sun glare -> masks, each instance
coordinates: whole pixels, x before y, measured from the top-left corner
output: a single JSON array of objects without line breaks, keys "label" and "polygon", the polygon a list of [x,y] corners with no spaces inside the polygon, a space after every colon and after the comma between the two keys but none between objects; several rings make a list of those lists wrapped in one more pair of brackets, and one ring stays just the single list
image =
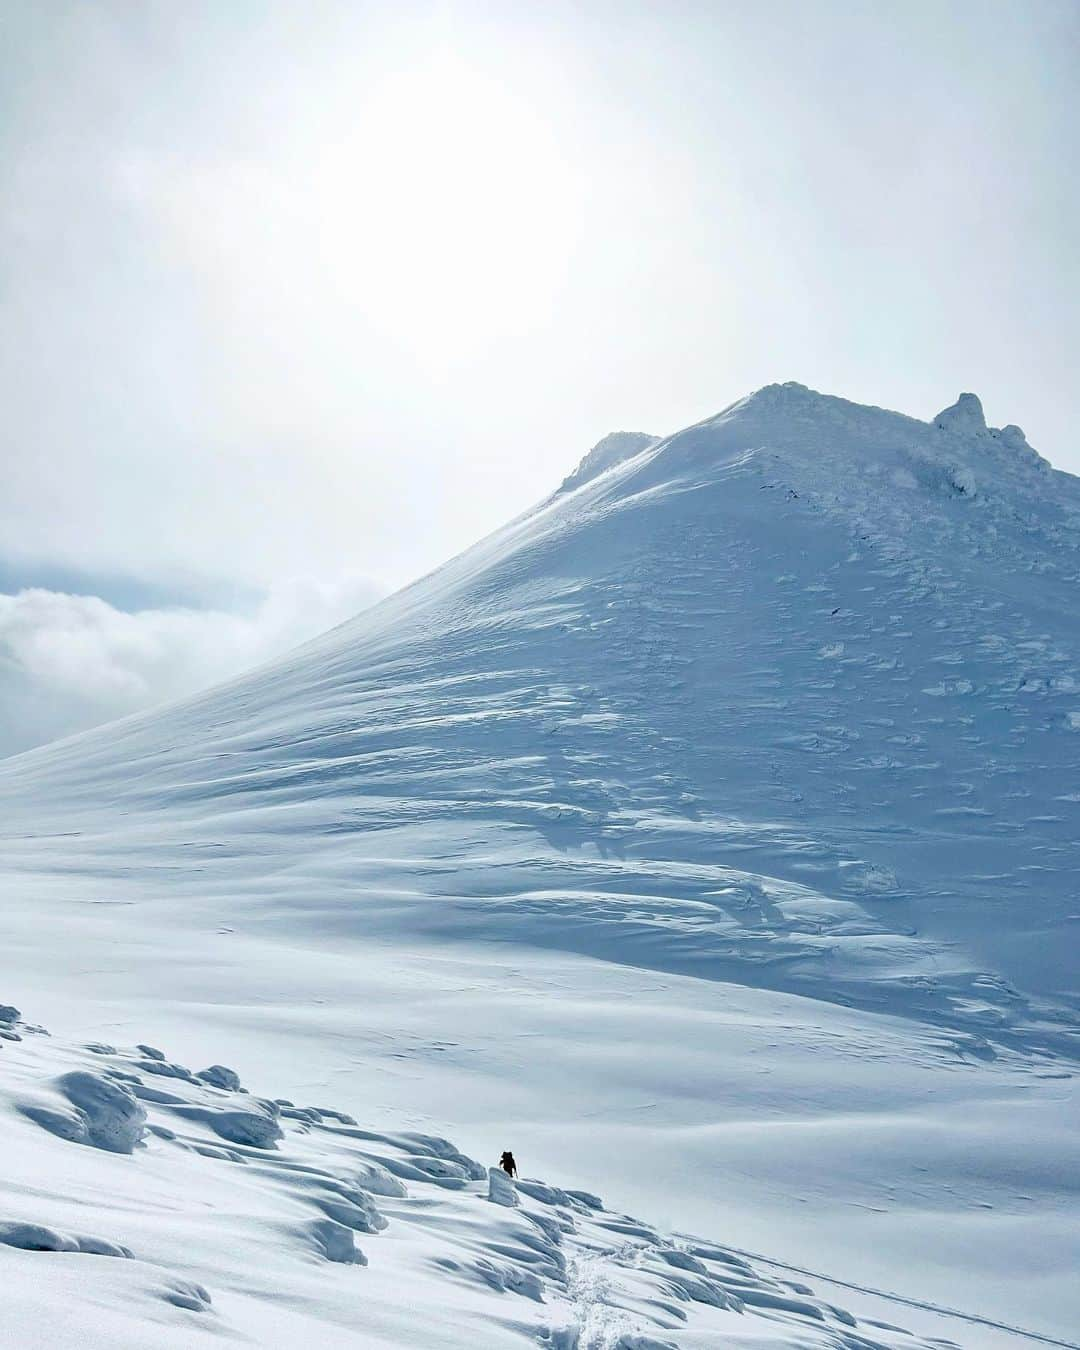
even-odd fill
[{"label": "sun glare", "polygon": [[313,189],[325,264],[373,323],[395,341],[442,361],[528,328],[552,311],[573,242],[578,206],[573,178],[551,123],[498,80],[449,56],[392,74],[365,91],[357,106],[355,123],[337,144],[325,148],[319,156]]}]

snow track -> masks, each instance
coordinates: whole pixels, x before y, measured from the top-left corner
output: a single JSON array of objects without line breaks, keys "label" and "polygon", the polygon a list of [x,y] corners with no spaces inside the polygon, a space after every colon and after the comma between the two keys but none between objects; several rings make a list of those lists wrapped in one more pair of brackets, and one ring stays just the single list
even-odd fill
[{"label": "snow track", "polygon": [[820,1281],[861,1294],[866,1294],[888,1302],[931,1313],[943,1318],[955,1319],[1014,1337],[1058,1347],[1062,1350],[1080,1350],[1080,1343],[1056,1338],[986,1318],[973,1313],[922,1301],[900,1294],[854,1284],[819,1272],[777,1261],[757,1253],[731,1248],[733,1252],[764,1265]]}]

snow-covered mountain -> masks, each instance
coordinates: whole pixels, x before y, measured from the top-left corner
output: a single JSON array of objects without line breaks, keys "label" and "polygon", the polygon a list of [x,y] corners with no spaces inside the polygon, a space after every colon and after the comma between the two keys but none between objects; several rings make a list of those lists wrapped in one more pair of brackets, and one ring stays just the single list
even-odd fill
[{"label": "snow-covered mountain", "polygon": [[[526,1172],[567,1193],[582,1186],[665,1226],[985,1319],[967,1324],[909,1306],[896,1321],[979,1348],[1023,1341],[990,1323],[1018,1323],[1063,1345],[1080,1309],[1066,1276],[1080,1254],[1075,1099],[1080,723],[1080,481],[1050,469],[1015,427],[988,429],[971,394],[928,423],[783,384],[664,440],[624,433],[600,443],[549,500],[423,580],[282,661],[194,700],[1,763],[4,995],[65,1035],[56,1066],[26,1039],[24,1073],[54,1080],[79,1034],[122,1046],[149,1037],[188,1064],[227,1059],[263,1091],[333,1102],[399,1156],[405,1132],[443,1133],[488,1161],[512,1145]],[[273,1283],[355,1345],[501,1344],[546,1333],[583,1347],[679,1345],[876,1345],[887,1335],[773,1307],[733,1325],[683,1322],[636,1286],[593,1326],[574,1307],[565,1271],[546,1287],[563,1321],[521,1313],[511,1284],[478,1304],[461,1234],[479,1222],[491,1243],[507,1242],[464,1177],[460,1214],[407,1202],[456,1252],[414,1249],[450,1290],[441,1338],[363,1322],[364,1285],[349,1318],[304,1285],[311,1256],[268,1210],[253,1250],[282,1237]],[[186,1279],[239,1291],[245,1278],[232,1233],[227,1261],[181,1204],[198,1138],[154,1134],[138,1160],[79,1149],[82,1204],[92,1195],[116,1244],[154,1228],[153,1259]],[[24,1165],[0,1197],[15,1219],[77,1229],[58,1171],[76,1147],[37,1126],[13,1094]],[[392,1286],[392,1224],[365,1246],[377,1303]],[[322,1170],[352,1169],[335,1126],[309,1119]],[[247,1306],[221,1315],[216,1331],[284,1345]],[[149,1069],[121,1054],[101,1059],[145,1102]],[[176,1220],[142,1216],[134,1167],[152,1160],[155,1202]],[[164,1107],[214,1130],[202,1087]],[[176,1320],[155,1321],[149,1344],[196,1344]],[[654,1269],[628,1229],[625,1259]]]}]

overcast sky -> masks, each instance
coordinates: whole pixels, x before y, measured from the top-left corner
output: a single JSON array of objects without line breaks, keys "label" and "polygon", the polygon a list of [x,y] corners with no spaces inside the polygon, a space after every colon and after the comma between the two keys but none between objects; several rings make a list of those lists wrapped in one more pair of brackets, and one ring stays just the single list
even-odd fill
[{"label": "overcast sky", "polygon": [[1079,7],[1074,0],[865,0],[732,3],[288,3],[12,0],[0,19],[0,260],[4,303],[0,485],[0,753],[190,689],[285,647],[434,565],[550,490],[594,441],[613,428],[671,432],[765,383],[787,379],[928,418],[967,388],[980,394],[992,424],[1015,422],[1053,463],[1077,471]]}]

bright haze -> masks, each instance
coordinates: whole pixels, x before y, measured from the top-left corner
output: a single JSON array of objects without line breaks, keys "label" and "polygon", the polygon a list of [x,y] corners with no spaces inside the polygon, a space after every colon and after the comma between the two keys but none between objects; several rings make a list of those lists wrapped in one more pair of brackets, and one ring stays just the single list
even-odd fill
[{"label": "bright haze", "polygon": [[10,7],[3,24],[2,224],[4,449],[0,466],[0,754],[220,680],[313,634],[430,568],[552,489],[594,441],[615,428],[668,433],[773,380],[791,380],[927,418],[966,388],[980,393],[992,424],[1021,423],[1033,445],[1061,468],[1080,469],[1075,433],[1077,149],[1080,13],[1074,3],[914,3],[894,8],[824,1],[813,5],[185,4],[62,4]]}]

